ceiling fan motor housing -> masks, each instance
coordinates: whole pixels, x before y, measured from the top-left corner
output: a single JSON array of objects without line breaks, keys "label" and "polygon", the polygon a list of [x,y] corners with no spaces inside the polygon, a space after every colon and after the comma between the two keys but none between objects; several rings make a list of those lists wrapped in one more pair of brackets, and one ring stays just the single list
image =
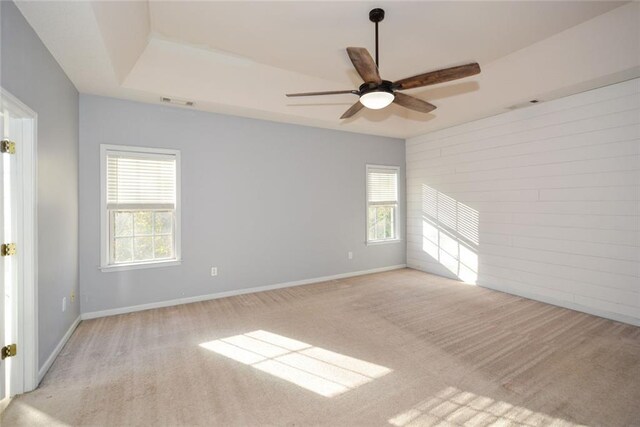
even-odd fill
[{"label": "ceiling fan motor housing", "polygon": [[359,88],[360,96],[370,92],[381,91],[391,93],[393,93],[392,81],[382,80],[383,81],[379,84],[371,82],[362,84]]}]

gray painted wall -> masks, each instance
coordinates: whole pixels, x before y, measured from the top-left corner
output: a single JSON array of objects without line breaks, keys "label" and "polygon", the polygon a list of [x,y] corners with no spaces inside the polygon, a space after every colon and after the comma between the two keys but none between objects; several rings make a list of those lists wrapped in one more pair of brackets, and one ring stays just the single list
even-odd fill
[{"label": "gray painted wall", "polygon": [[[43,365],[70,326],[79,314],[79,300],[69,303],[71,292],[78,293],[78,92],[58,64],[26,21],[12,1],[1,1],[1,85],[38,114],[38,210],[38,300],[39,366]],[[62,299],[66,295],[68,304],[67,310],[62,313]]]},{"label": "gray painted wall", "polygon": [[[402,169],[400,194],[402,198],[399,217],[404,218],[404,180],[405,146],[402,140],[276,123],[86,95],[80,95],[80,277],[83,313],[105,310],[351,272],[405,263],[405,242],[372,246],[365,246],[365,163],[398,165]],[[114,272],[100,272],[100,221],[99,146],[103,143],[180,149],[182,165],[182,264],[178,266]],[[211,266],[218,266],[218,277],[210,277]],[[348,260],[347,251],[354,251],[354,259]]]}]

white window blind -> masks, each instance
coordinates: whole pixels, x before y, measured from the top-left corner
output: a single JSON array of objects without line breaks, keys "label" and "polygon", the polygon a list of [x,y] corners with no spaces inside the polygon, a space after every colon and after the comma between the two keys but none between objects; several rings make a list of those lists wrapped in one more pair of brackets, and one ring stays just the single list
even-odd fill
[{"label": "white window blind", "polygon": [[107,209],[174,209],[176,204],[176,158],[172,155],[107,151]]},{"label": "white window blind", "polygon": [[398,178],[399,168],[394,166],[387,166],[367,165],[366,172],[367,206],[367,242],[372,243],[398,241],[398,227],[397,220],[398,198]]},{"label": "white window blind", "polygon": [[101,226],[102,230],[101,253],[101,270],[106,271],[115,271],[133,268],[148,268],[152,266],[177,265],[180,261],[180,154],[179,150],[102,144],[100,149],[101,167]]},{"label": "white window blind", "polygon": [[397,168],[383,168],[369,167],[367,170],[367,188],[368,204],[393,204],[397,202],[398,197],[397,193],[398,183],[398,172]]}]

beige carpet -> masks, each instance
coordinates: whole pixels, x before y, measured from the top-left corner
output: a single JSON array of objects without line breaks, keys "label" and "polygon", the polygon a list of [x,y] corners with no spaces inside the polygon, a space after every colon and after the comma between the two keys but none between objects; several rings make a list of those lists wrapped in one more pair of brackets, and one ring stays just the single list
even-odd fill
[{"label": "beige carpet", "polygon": [[373,275],[86,321],[82,322],[37,390],[14,399],[3,415],[2,426],[59,425],[264,425],[293,426],[316,425],[342,426],[487,425],[574,425],[623,426],[640,425],[640,328],[406,269]]}]

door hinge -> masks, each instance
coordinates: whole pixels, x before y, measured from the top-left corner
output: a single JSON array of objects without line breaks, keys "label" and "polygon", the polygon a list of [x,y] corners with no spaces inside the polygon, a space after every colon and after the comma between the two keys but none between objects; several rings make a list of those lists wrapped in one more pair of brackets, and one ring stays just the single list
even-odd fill
[{"label": "door hinge", "polygon": [[2,244],[0,247],[0,256],[11,256],[16,254],[16,244],[14,243],[10,243],[6,244]]},{"label": "door hinge", "polygon": [[3,139],[0,144],[0,152],[5,153],[11,154],[15,154],[15,150],[16,150],[15,146],[15,142],[5,139]]},{"label": "door hinge", "polygon": [[2,360],[3,360],[8,357],[12,357],[16,355],[17,353],[17,345],[15,344],[11,344],[4,346],[0,351],[0,355]]}]

